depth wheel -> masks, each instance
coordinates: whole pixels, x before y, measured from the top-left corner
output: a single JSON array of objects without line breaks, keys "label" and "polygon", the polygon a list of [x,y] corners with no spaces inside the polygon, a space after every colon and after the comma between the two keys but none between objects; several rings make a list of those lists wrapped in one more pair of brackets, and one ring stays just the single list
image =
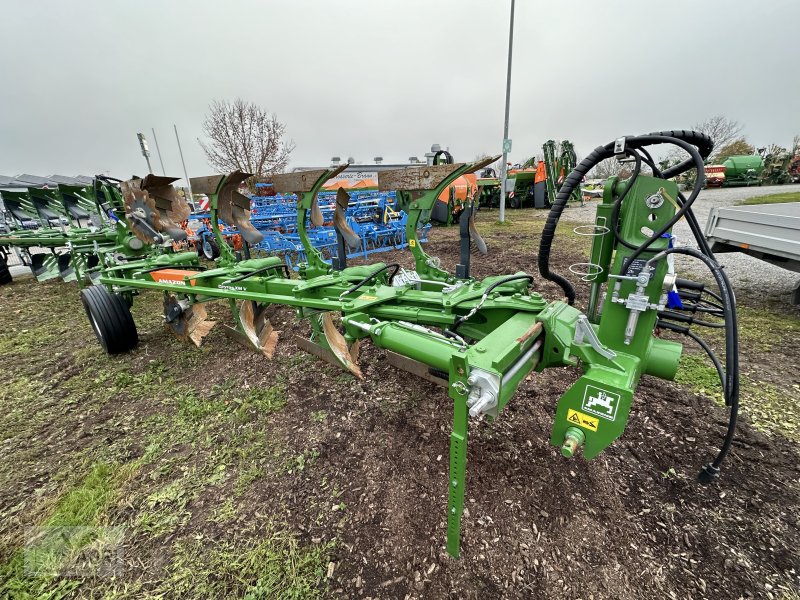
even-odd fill
[{"label": "depth wheel", "polygon": [[0,256],[0,285],[5,285],[10,284],[13,280],[12,276],[9,269],[7,265],[6,257],[1,255]]},{"label": "depth wheel", "polygon": [[205,238],[201,245],[202,255],[208,260],[214,260],[220,256],[220,251],[218,246],[215,240],[211,238]]},{"label": "depth wheel", "polygon": [[92,286],[81,291],[81,300],[96,336],[106,352],[110,354],[119,354],[133,349],[138,343],[138,335],[134,321],[127,303],[120,295],[112,293],[102,286]]}]

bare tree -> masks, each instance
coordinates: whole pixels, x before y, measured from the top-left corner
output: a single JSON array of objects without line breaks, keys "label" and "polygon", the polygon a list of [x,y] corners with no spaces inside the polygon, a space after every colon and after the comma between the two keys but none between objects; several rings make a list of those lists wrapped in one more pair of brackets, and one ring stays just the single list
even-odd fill
[{"label": "bare tree", "polygon": [[208,114],[203,123],[203,131],[209,142],[198,140],[206,155],[209,164],[218,172],[225,173],[235,170],[251,173],[260,178],[282,171],[288,163],[289,157],[295,146],[292,141],[284,141],[285,125],[277,120],[276,114],[272,114],[255,104],[236,97],[234,101],[215,101],[210,105]]},{"label": "bare tree", "polygon": [[[588,179],[606,179],[616,176],[625,179],[631,176],[634,170],[634,162],[629,162],[621,163],[615,158],[610,158],[602,161],[589,172]],[[642,163],[640,170],[640,174],[651,174],[652,170],[646,164]]]},{"label": "bare tree", "polygon": [[[694,124],[692,130],[706,134],[713,140],[715,149],[719,150],[729,145],[733,142],[742,137],[743,126],[738,122],[721,115],[716,115]],[[674,163],[681,162],[689,157],[688,153],[681,149],[673,146],[669,151],[666,158]],[[711,162],[716,163],[716,156],[712,155]]]},{"label": "bare tree", "polygon": [[[498,158],[497,160],[490,164],[485,167],[482,171],[488,168],[493,169],[499,178],[501,171],[501,165],[502,159]],[[486,158],[488,158],[492,155],[485,153],[479,153],[474,157],[474,162],[477,162]]]},{"label": "bare tree", "polygon": [[709,118],[696,124],[693,129],[701,132],[709,136],[714,142],[715,148],[720,149],[729,145],[741,137],[743,126],[737,122],[721,115],[717,115]]},{"label": "bare tree", "polygon": [[610,158],[603,161],[596,165],[588,175],[589,179],[607,179],[611,177],[619,175],[621,171],[625,168],[624,164],[619,162],[616,158]]}]

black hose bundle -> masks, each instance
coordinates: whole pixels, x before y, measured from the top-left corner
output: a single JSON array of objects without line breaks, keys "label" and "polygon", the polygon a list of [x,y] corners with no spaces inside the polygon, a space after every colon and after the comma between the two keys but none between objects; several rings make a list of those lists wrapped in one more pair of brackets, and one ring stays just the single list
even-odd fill
[{"label": "black hose bundle", "polygon": [[[610,142],[604,146],[598,147],[579,163],[573,171],[567,176],[558,192],[549,214],[543,230],[539,248],[538,265],[542,277],[558,284],[564,292],[569,304],[574,304],[575,292],[570,282],[563,277],[551,272],[549,268],[550,251],[559,219],[573,191],[579,187],[581,181],[597,164],[615,155],[614,150],[616,142]],[[667,170],[659,176],[666,179],[677,176],[694,167],[698,168],[698,177],[686,210],[670,222],[667,227],[671,226],[686,213],[703,185],[703,160],[709,156],[714,146],[713,141],[704,134],[692,131],[675,130],[671,131],[657,132],[642,136],[629,136],[625,138],[626,154],[645,146],[668,143],[677,145],[690,153],[690,158]],[[654,236],[643,245],[639,253],[645,250],[658,236]]]},{"label": "black hose bundle", "polygon": [[[665,328],[687,335],[699,344],[709,356],[719,374],[726,405],[730,408],[729,422],[723,442],[715,459],[701,469],[698,478],[702,483],[709,483],[718,475],[720,467],[732,444],[738,414],[739,394],[738,334],[735,298],[729,279],[714,257],[691,208],[704,185],[704,161],[713,150],[714,142],[706,135],[695,131],[676,130],[657,132],[640,136],[624,137],[624,147],[620,152],[635,160],[635,166],[629,183],[624,192],[616,199],[612,210],[611,227],[617,241],[634,251],[623,263],[620,274],[624,274],[631,263],[645,252],[654,253],[649,247],[681,219],[685,218],[700,250],[685,247],[668,249],[649,258],[649,262],[662,259],[669,254],[683,254],[699,259],[708,267],[715,279],[720,293],[699,289],[719,301],[709,310],[700,310],[724,318],[725,332],[725,369],[708,345],[686,327],[669,321],[713,325],[684,317],[678,313],[664,312],[659,319],[659,324]],[[653,170],[654,176],[666,179],[676,177],[692,168],[697,168],[697,178],[688,199],[681,193],[677,197],[678,209],[673,217],[641,245],[634,247],[620,239],[617,229],[621,205],[640,172],[643,161]],[[616,141],[595,149],[568,175],[558,192],[542,233],[537,266],[542,277],[558,284],[562,289],[570,306],[575,302],[575,290],[566,278],[550,271],[549,262],[552,245],[559,219],[572,193],[591,169],[604,160],[615,156]],[[673,144],[689,153],[689,158],[661,172],[645,147],[659,144]],[[699,294],[695,307],[699,307]]]}]

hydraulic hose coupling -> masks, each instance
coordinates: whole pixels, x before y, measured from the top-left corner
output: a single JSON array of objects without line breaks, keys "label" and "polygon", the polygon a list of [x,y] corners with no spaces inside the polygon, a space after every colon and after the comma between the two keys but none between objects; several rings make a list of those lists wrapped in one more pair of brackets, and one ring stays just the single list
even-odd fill
[{"label": "hydraulic hose coupling", "polygon": [[572,458],[583,444],[585,440],[585,434],[581,429],[574,427],[569,427],[565,433],[565,438],[561,448],[561,454],[566,458]]}]

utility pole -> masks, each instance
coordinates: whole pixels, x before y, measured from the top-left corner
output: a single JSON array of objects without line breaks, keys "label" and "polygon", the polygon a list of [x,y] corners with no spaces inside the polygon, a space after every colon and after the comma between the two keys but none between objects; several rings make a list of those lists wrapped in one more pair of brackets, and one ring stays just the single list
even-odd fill
[{"label": "utility pole", "polygon": [[155,146],[156,144],[157,153],[161,167],[163,176],[166,176],[166,174],[159,146],[154,128],[151,128],[153,135]]},{"label": "utility pole", "polygon": [[174,128],[180,155],[184,173],[185,179],[189,192],[189,197],[187,201],[193,200],[193,195],[190,180],[186,168],[181,146],[177,128],[174,123]]},{"label": "utility pole", "polygon": [[148,172],[148,174],[152,173],[152,169],[150,161],[150,153],[148,145],[143,133],[137,133],[137,137],[139,141],[142,153],[146,160]]},{"label": "utility pole", "polygon": [[499,221],[504,223],[505,219],[506,189],[507,179],[507,159],[508,153],[511,149],[511,141],[508,137],[510,102],[510,96],[512,57],[514,22],[515,4],[515,0],[511,0],[508,57],[505,110],[502,163],[501,164],[501,192]]}]

